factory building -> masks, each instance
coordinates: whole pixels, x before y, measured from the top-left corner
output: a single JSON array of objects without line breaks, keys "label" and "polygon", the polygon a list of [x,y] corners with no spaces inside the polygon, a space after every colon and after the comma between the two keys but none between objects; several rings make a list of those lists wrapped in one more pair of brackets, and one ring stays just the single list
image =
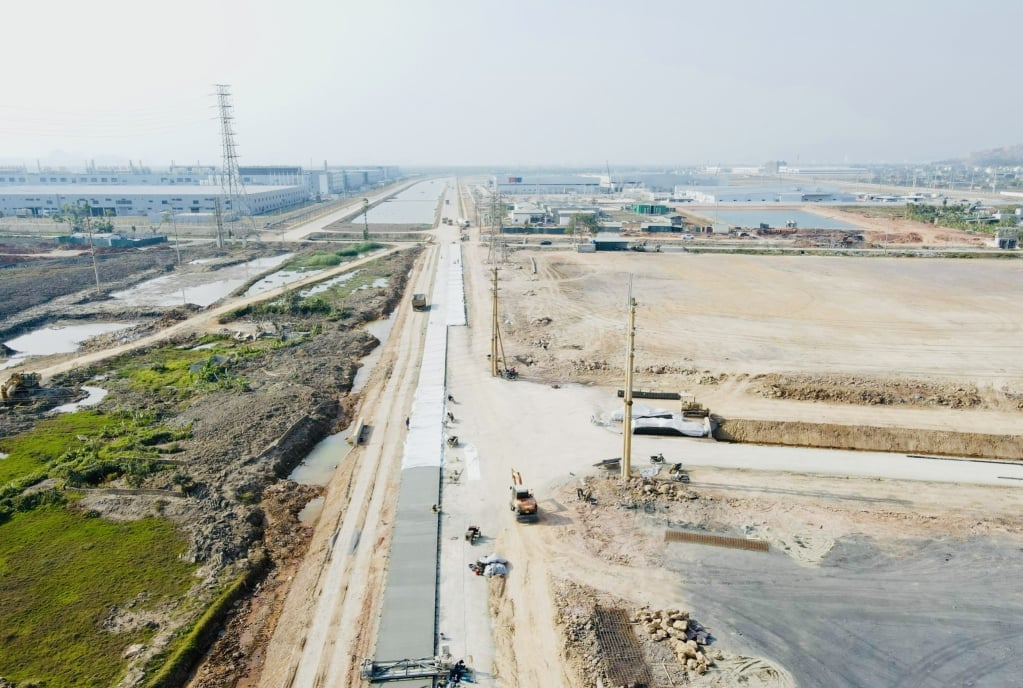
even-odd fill
[{"label": "factory building", "polygon": [[[61,169],[46,169],[30,172],[24,167],[0,167],[0,191],[14,187],[39,187],[39,195],[53,194],[55,188],[65,186],[116,186],[124,188],[142,186],[221,186],[220,171],[214,166],[192,165],[186,166],[173,165],[166,171],[156,171],[139,166],[124,168],[98,168],[91,165],[83,171]],[[308,197],[321,198],[325,196],[348,194],[401,178],[399,168],[392,166],[383,166],[359,168],[330,168],[308,171],[299,166],[254,165],[239,167],[241,181],[244,186],[267,187],[306,187]]]},{"label": "factory building", "polygon": [[76,171],[64,169],[45,169],[30,173],[25,167],[12,167],[0,168],[0,188],[8,186],[48,186],[69,184],[96,185],[171,185],[180,184],[191,185],[216,183],[216,168],[212,166],[172,166],[167,170],[154,172],[150,169],[141,167],[123,168],[102,168],[90,167],[83,171]]},{"label": "factory building", "polygon": [[490,180],[491,189],[502,195],[531,195],[535,196],[558,195],[593,195],[606,194],[610,193],[610,186],[598,175],[534,175],[530,176],[517,176],[495,177]]},{"label": "factory building", "polygon": [[811,189],[768,187],[721,186],[676,188],[675,195],[699,204],[796,204],[830,202],[855,202],[855,195],[819,187]]},{"label": "factory building", "polygon": [[221,187],[212,185],[136,186],[111,186],[80,184],[47,184],[34,186],[12,186],[0,187],[0,212],[5,216],[30,217],[47,217],[58,213],[63,205],[88,204],[94,216],[143,216],[156,220],[165,212],[184,214],[215,213],[216,199],[220,198],[221,212],[229,216],[237,211],[259,214],[271,212],[304,202],[309,196],[305,186],[254,186],[245,190],[244,208],[234,209],[230,199],[225,199]]}]

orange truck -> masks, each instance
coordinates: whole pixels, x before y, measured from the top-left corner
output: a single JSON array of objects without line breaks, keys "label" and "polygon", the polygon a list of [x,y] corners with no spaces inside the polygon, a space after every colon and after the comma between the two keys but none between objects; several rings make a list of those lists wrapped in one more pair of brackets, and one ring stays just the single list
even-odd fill
[{"label": "orange truck", "polygon": [[515,515],[517,522],[536,522],[539,516],[537,503],[532,491],[527,488],[523,485],[521,476],[519,472],[512,468],[512,484],[510,488],[510,509]]}]

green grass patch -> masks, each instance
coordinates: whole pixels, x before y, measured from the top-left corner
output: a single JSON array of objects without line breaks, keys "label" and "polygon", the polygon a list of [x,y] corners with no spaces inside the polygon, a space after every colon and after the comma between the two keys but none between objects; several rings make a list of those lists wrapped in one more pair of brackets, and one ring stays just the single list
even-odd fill
[{"label": "green grass patch", "polygon": [[247,592],[251,584],[265,573],[267,562],[265,558],[259,558],[247,571],[239,576],[223,590],[201,616],[176,643],[169,655],[159,658],[161,665],[152,678],[144,684],[144,688],[175,688],[183,684],[191,668],[209,645],[235,602]]},{"label": "green grass patch", "polygon": [[167,521],[151,518],[128,523],[114,523],[51,506],[17,514],[0,526],[0,667],[6,678],[15,682],[42,681],[47,688],[91,688],[114,685],[127,667],[121,654],[128,645],[147,641],[155,631],[142,627],[116,634],[102,629],[111,605],[123,607],[143,593],[146,597],[130,610],[139,613],[182,598],[188,590],[197,566],[180,560],[187,547],[184,537]]},{"label": "green grass patch", "polygon": [[221,389],[245,389],[245,381],[234,373],[232,367],[235,359],[253,357],[261,354],[261,350],[251,346],[230,346],[226,345],[202,349],[182,349],[175,347],[165,347],[151,351],[141,358],[133,356],[123,357],[117,364],[117,373],[122,380],[127,380],[130,389],[152,395],[165,400],[184,400],[196,394]]},{"label": "green grass patch", "polygon": [[47,478],[57,478],[72,486],[93,485],[115,477],[126,476],[129,485],[137,485],[148,475],[165,468],[152,461],[163,453],[159,446],[180,441],[191,435],[190,427],[172,428],[159,424],[152,414],[144,412],[105,412],[89,409],[41,420],[30,430],[0,441],[0,450],[9,455],[7,459],[0,460],[0,519],[9,516],[11,512],[34,508],[39,500],[18,499],[25,489]]},{"label": "green grass patch", "polygon": [[376,249],[383,248],[382,244],[371,241],[359,243],[336,251],[318,251],[298,257],[288,262],[285,268],[293,270],[326,268],[339,265],[347,260]]},{"label": "green grass patch", "polygon": [[46,469],[49,464],[84,442],[78,437],[97,438],[109,428],[120,424],[121,420],[110,415],[94,410],[82,410],[74,413],[62,414],[39,421],[32,430],[0,440],[0,451],[9,455],[7,459],[0,460],[0,486]]}]

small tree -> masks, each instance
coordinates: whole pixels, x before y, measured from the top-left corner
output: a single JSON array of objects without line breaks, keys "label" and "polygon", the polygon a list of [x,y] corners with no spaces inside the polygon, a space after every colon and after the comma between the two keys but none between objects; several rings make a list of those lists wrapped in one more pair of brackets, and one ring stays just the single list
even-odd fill
[{"label": "small tree", "polygon": [[[90,219],[92,213],[89,205],[85,202],[78,204],[66,204],[62,205],[60,213],[54,215],[54,220],[59,223],[67,223],[72,233],[79,232],[83,229],[87,232],[88,236],[93,265],[97,291],[101,288],[95,249],[92,233],[92,227]],[[108,221],[103,221],[110,226],[112,232],[112,224]]]},{"label": "small tree", "polygon": [[96,233],[113,233],[114,229],[114,225],[111,221],[104,219],[102,220],[97,220],[93,225],[94,229]]},{"label": "small tree", "polygon": [[574,235],[579,235],[587,234],[596,235],[599,231],[599,224],[595,215],[591,214],[576,213],[571,215],[567,229],[568,233]]}]

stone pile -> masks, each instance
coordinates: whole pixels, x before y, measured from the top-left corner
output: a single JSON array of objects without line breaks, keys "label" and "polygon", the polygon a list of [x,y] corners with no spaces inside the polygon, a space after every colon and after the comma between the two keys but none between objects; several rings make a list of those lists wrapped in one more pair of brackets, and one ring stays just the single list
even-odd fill
[{"label": "stone pile", "polygon": [[[691,490],[683,483],[674,481],[642,478],[634,478],[629,481],[628,487],[629,497],[638,502],[662,499],[669,501],[686,501],[699,498],[697,494]],[[662,472],[667,474],[667,469]]]},{"label": "stone pile", "polygon": [[702,675],[722,657],[720,652],[710,652],[705,647],[709,637],[707,633],[698,623],[691,619],[687,611],[675,609],[661,610],[648,610],[644,609],[637,612],[632,620],[646,630],[652,641],[668,643],[679,662],[688,670]]}]

